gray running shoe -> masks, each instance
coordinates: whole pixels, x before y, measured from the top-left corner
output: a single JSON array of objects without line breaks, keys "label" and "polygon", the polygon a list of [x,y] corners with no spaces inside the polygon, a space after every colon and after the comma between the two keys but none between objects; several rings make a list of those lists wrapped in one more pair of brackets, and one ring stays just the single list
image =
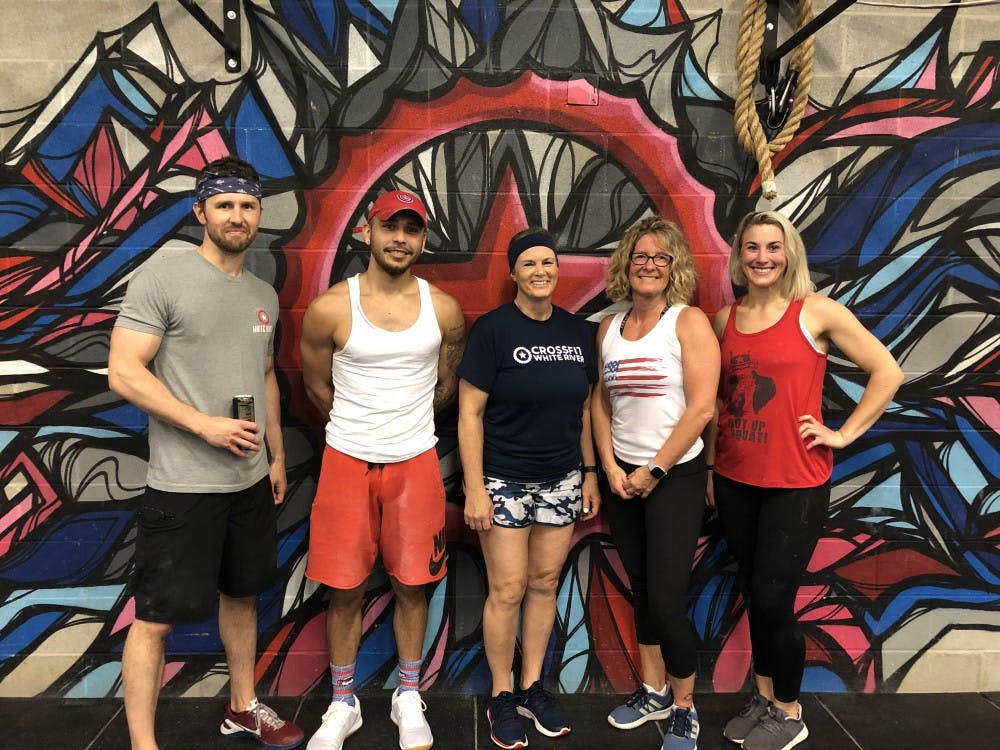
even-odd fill
[{"label": "gray running shoe", "polygon": [[749,732],[755,727],[767,712],[769,703],[755,688],[750,699],[740,712],[727,723],[723,731],[724,738],[742,745]]},{"label": "gray running shoe", "polygon": [[630,696],[624,704],[617,707],[611,711],[607,718],[609,723],[614,727],[625,730],[636,728],[648,721],[668,718],[673,701],[673,695],[671,689],[667,686],[665,695],[650,692],[644,685],[640,685],[638,689]]},{"label": "gray running shoe", "polygon": [[771,705],[760,721],[748,734],[743,743],[744,750],[789,750],[805,740],[808,736],[808,730],[802,719],[794,719],[778,707]]}]

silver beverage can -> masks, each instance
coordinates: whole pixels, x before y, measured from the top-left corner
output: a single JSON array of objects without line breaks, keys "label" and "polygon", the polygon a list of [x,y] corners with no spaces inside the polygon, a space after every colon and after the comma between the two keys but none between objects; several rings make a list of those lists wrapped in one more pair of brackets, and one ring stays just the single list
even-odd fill
[{"label": "silver beverage can", "polygon": [[253,395],[238,395],[233,397],[232,404],[233,418],[253,422],[255,422],[255,416],[254,399]]}]

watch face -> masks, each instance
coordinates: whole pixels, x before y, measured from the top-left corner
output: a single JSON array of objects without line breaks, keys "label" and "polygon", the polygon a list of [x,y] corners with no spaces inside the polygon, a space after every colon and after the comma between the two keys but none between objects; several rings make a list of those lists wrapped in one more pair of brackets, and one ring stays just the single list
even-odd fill
[{"label": "watch face", "polygon": [[647,467],[653,477],[657,479],[660,479],[664,477],[666,473],[662,468],[650,461]]}]

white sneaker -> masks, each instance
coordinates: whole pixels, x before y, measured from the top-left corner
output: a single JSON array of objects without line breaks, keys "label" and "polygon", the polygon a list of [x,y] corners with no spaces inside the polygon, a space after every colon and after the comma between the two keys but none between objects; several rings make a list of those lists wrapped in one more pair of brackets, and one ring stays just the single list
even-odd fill
[{"label": "white sneaker", "polygon": [[332,701],[322,718],[321,726],[312,737],[309,742],[306,750],[341,750],[344,740],[349,736],[361,728],[363,722],[360,707],[360,700],[355,696],[353,706],[343,701]]},{"label": "white sneaker", "polygon": [[424,716],[426,706],[422,700],[418,691],[413,690],[400,693],[398,689],[392,695],[390,718],[399,728],[399,745],[402,750],[430,750],[433,744],[433,737],[429,726]]}]

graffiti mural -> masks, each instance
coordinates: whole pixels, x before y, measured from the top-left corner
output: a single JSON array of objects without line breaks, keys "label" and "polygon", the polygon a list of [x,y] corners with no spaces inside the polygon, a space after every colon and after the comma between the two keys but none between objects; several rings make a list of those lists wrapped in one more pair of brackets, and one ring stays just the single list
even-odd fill
[{"label": "graffiti mural", "polygon": [[[739,152],[732,129],[733,99],[717,74],[734,60],[733,18],[741,5],[670,0],[382,0],[249,0],[243,4],[243,72],[204,71],[199,39],[176,31],[185,14],[177,4],[128,2],[124,23],[92,33],[63,29],[67,49],[82,50],[59,81],[26,102],[0,101],[3,171],[0,207],[0,695],[110,696],[120,693],[120,652],[134,609],[128,585],[134,530],[133,510],[145,473],[145,417],[107,390],[108,335],[131,272],[160,247],[197,245],[201,229],[190,219],[193,176],[204,163],[231,151],[253,162],[265,180],[264,220],[249,266],[278,289],[282,306],[278,354],[290,488],[280,514],[279,583],[261,599],[260,691],[290,695],[306,693],[325,681],[324,591],[304,578],[309,509],[319,468],[322,419],[304,399],[297,345],[302,314],[312,297],[368,262],[355,231],[374,195],[393,186],[419,193],[431,211],[428,250],[416,271],[459,299],[469,321],[509,297],[505,239],[528,223],[549,226],[565,248],[557,302],[584,316],[602,313],[605,259],[628,224],[652,211],[676,220],[691,239],[700,275],[697,303],[711,313],[734,297],[725,274],[727,233],[761,198],[753,162]],[[815,97],[795,138],[774,162],[783,190],[778,206],[802,229],[818,288],[851,307],[900,360],[908,379],[880,424],[837,457],[832,517],[798,599],[808,647],[805,691],[925,690],[942,658],[965,649],[1000,655],[1000,411],[997,373],[1000,297],[1000,124],[997,119],[1000,39],[964,43],[957,30],[968,12],[955,4],[900,21],[872,59],[836,62],[835,80]],[[563,577],[548,673],[565,692],[631,691],[638,667],[627,578],[602,521],[579,526]],[[464,528],[454,413],[439,419],[439,452],[449,494],[449,575],[432,590],[423,687],[450,692],[489,689],[479,623],[486,576],[475,536]],[[731,561],[709,516],[695,562],[689,610],[701,641],[700,679],[707,690],[738,691],[749,675],[748,628]],[[226,687],[220,644],[212,621],[179,628],[171,635],[166,689],[175,694],[215,694]],[[358,683],[377,688],[394,679],[391,587],[376,572],[366,599]],[[862,388],[834,354],[826,387],[828,421],[842,420]]]}]

